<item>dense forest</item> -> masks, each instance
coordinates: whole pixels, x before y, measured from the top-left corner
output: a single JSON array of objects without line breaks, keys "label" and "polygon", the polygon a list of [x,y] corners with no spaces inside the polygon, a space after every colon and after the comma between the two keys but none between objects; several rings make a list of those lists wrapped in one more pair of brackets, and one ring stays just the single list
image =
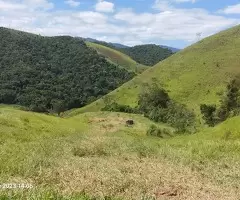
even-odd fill
[{"label": "dense forest", "polygon": [[134,74],[129,72],[110,63],[103,57],[98,54],[95,50],[87,47],[85,43],[81,40],[67,36],[51,37],[46,37],[8,29],[0,27],[0,103],[9,104],[17,104],[29,107],[32,111],[45,112],[52,110],[58,111],[83,106],[91,102],[115,89],[125,82],[133,78]]},{"label": "dense forest", "polygon": [[162,48],[161,46],[152,44],[147,44],[149,45],[140,45],[132,47],[126,48],[122,48],[118,50],[126,54],[132,58],[132,59],[141,64],[149,66],[153,66],[159,62],[167,58],[173,54],[174,53],[170,50],[166,48]]}]

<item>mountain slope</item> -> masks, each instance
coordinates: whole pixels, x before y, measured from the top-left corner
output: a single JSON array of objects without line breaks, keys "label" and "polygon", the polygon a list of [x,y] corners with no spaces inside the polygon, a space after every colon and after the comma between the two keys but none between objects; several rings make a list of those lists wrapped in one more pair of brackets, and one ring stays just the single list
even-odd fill
[{"label": "mountain slope", "polygon": [[[240,50],[240,40],[239,36],[240,32],[240,26],[235,27],[205,39],[175,54],[169,58],[159,63],[155,66],[149,69],[142,74],[136,77],[132,80],[108,95],[114,100],[119,103],[134,106],[136,105],[138,96],[141,86],[144,82],[149,83],[154,78],[165,85],[166,89],[170,90],[170,96],[174,99],[184,104],[193,109],[199,114],[199,105],[203,103],[210,104],[217,103],[220,98],[218,94],[224,91],[228,81],[235,76],[240,73],[240,58],[239,54]],[[104,103],[102,99],[89,105],[82,109],[73,111],[72,115],[80,112],[100,110]]]},{"label": "mountain slope", "polygon": [[153,44],[147,44],[145,45],[138,45],[133,47],[125,48],[120,49],[120,51],[126,54],[139,63],[150,66],[152,66],[165,59],[172,55],[173,53],[170,49],[161,47],[161,46]]},{"label": "mountain slope", "polygon": [[129,71],[132,71],[136,73],[140,73],[147,69],[149,67],[147,66],[141,65],[125,54],[113,48],[99,44],[90,42],[86,42],[88,46],[89,46],[97,50],[100,54],[104,56],[112,62],[116,64],[121,66]]},{"label": "mountain slope", "polygon": [[0,28],[0,81],[0,103],[11,104],[18,104],[29,107],[33,110],[41,112],[45,112],[56,107],[63,109],[69,109],[82,106],[108,93],[132,78],[134,74],[113,64],[108,62],[104,57],[99,55],[94,49],[90,48],[81,40],[67,36],[53,37],[43,37],[36,35],[9,29],[4,28]]}]

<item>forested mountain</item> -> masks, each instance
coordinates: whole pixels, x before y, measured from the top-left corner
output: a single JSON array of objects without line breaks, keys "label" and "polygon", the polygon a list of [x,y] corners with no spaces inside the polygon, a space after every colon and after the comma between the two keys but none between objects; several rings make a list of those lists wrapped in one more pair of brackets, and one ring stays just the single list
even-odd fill
[{"label": "forested mountain", "polygon": [[51,37],[45,37],[4,28],[0,28],[0,103],[9,104],[18,104],[29,107],[34,111],[45,112],[51,109],[69,109],[83,106],[90,102],[115,89],[125,82],[131,79],[135,75],[110,63],[103,57],[98,54],[94,49],[90,48],[81,40],[67,36]]},{"label": "forested mountain", "polygon": [[129,56],[137,62],[148,66],[153,66],[159,62],[167,58],[173,54],[174,53],[170,50],[166,48],[164,48],[158,45],[150,44],[146,44],[148,45],[138,45],[133,47],[125,48],[118,49]]}]

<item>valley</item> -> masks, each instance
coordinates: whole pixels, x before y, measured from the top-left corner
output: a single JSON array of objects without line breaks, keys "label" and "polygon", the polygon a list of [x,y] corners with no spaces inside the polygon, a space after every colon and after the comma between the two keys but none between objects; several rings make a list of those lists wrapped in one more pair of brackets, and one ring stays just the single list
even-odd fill
[{"label": "valley", "polygon": [[[0,27],[0,35],[5,39],[1,41],[0,62],[0,183],[19,183],[30,184],[34,187],[30,189],[0,189],[0,199],[22,199],[101,200],[124,200],[131,199],[156,200],[160,199],[185,200],[211,199],[222,200],[238,200],[240,196],[240,111],[239,61],[240,25],[206,38],[170,56],[153,66],[140,64],[128,55],[114,48],[68,36],[46,37]],[[158,54],[156,50],[150,57]]]}]

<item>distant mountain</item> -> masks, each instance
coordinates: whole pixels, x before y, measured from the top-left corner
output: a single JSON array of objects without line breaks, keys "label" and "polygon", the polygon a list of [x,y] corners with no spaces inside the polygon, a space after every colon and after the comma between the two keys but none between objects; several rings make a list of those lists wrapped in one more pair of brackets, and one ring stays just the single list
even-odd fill
[{"label": "distant mountain", "polygon": [[109,43],[112,45],[116,47],[117,48],[128,48],[130,47],[119,43]]},{"label": "distant mountain", "polygon": [[[105,46],[117,48],[117,49],[120,48],[120,49],[125,48],[132,48],[129,46],[118,43],[114,43],[102,41],[96,39],[90,38],[81,38],[89,42],[91,42],[101,44]],[[181,50],[181,49],[176,48],[167,46],[165,45],[159,45],[160,47],[165,48],[170,50],[174,53],[175,53]],[[138,44],[137,46],[139,46]]]},{"label": "distant mountain", "polygon": [[181,49],[176,48],[163,45],[159,45],[160,47],[169,49],[170,50],[174,53],[175,53],[181,50]]}]

